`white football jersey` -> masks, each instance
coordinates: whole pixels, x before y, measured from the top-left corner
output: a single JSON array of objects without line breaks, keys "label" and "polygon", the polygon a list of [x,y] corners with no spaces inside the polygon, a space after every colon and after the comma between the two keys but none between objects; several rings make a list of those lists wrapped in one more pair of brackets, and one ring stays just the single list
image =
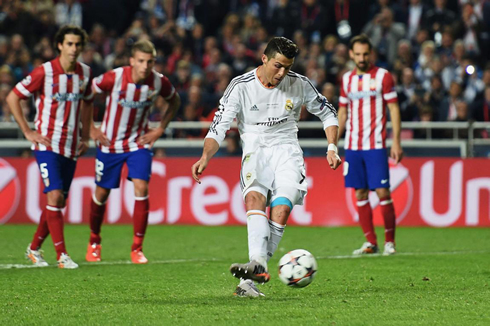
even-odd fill
[{"label": "white football jersey", "polygon": [[338,126],[337,111],[322,94],[318,92],[308,78],[291,71],[284,78],[275,88],[268,88],[262,84],[257,75],[257,68],[249,72],[235,78],[231,81],[219,103],[219,109],[216,113],[206,138],[212,138],[221,144],[232,122],[236,118],[243,145],[243,154],[254,151],[258,146],[273,146],[278,144],[291,143],[298,144],[297,134],[298,128],[298,123],[302,106],[305,105],[308,111],[321,119],[324,129],[333,125]]}]

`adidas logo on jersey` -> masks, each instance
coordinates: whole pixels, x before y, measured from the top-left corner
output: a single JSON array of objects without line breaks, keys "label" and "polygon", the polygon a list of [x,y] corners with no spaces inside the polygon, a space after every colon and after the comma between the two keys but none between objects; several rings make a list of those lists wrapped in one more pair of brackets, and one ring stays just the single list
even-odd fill
[{"label": "adidas logo on jersey", "polygon": [[253,105],[250,110],[251,111],[259,111],[258,107],[255,105]]}]

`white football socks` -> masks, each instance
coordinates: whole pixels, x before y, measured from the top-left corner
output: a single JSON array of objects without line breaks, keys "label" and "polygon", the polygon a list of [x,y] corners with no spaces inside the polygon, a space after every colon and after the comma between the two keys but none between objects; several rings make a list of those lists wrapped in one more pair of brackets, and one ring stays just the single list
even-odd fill
[{"label": "white football socks", "polygon": [[265,212],[260,210],[249,210],[247,213],[247,225],[248,237],[249,257],[250,261],[254,260],[258,262],[262,265],[267,268],[267,247],[270,235],[269,225],[267,216]]},{"label": "white football socks", "polygon": [[268,224],[269,222],[270,235],[269,240],[267,244],[267,260],[269,261],[277,249],[278,245],[282,238],[284,232],[285,226],[275,222],[269,219]]}]

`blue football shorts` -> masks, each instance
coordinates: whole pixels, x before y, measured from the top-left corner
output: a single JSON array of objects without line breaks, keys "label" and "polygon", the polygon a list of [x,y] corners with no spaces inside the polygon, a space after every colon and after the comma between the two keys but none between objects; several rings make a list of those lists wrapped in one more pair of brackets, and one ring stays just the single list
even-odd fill
[{"label": "blue football shorts", "polygon": [[386,149],[376,149],[374,150],[345,150],[345,161],[343,165],[345,183],[345,187],[360,189],[368,189],[373,190],[379,188],[390,188],[388,158]]},{"label": "blue football shorts", "polygon": [[98,149],[97,149],[95,170],[96,184],[101,187],[109,189],[119,188],[122,168],[125,162],[127,164],[128,170],[128,180],[141,179],[146,181],[150,181],[152,160],[153,153],[147,149],[140,149],[134,152],[120,153],[104,153]]},{"label": "blue football shorts", "polygon": [[66,200],[73,179],[77,163],[76,161],[51,151],[40,151],[36,150],[34,153],[44,184],[44,193],[47,193],[53,190],[62,190]]}]

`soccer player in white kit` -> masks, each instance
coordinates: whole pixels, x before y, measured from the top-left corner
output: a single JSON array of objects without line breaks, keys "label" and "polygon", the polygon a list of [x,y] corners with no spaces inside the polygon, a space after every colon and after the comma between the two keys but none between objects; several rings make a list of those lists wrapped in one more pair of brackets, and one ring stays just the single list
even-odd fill
[{"label": "soccer player in white kit", "polygon": [[[234,295],[257,297],[262,295],[253,282],[265,283],[271,278],[266,263],[273,255],[282,237],[287,220],[294,205],[302,205],[307,188],[303,155],[297,139],[298,123],[302,106],[305,105],[307,110],[321,119],[328,141],[327,159],[331,168],[335,170],[341,163],[336,146],[338,138],[338,122],[336,110],[306,77],[290,71],[298,51],[297,45],[285,37],[274,37],[268,44],[262,56],[262,65],[252,71],[237,77],[231,81],[220,101],[219,107],[205,139],[202,156],[192,167],[193,178],[200,184],[200,176],[219,147],[231,125],[233,119],[237,119],[243,150],[240,178],[247,214],[249,263],[231,265],[230,272],[241,281]],[[269,204],[271,208],[269,220],[266,214],[266,208]]]}]

